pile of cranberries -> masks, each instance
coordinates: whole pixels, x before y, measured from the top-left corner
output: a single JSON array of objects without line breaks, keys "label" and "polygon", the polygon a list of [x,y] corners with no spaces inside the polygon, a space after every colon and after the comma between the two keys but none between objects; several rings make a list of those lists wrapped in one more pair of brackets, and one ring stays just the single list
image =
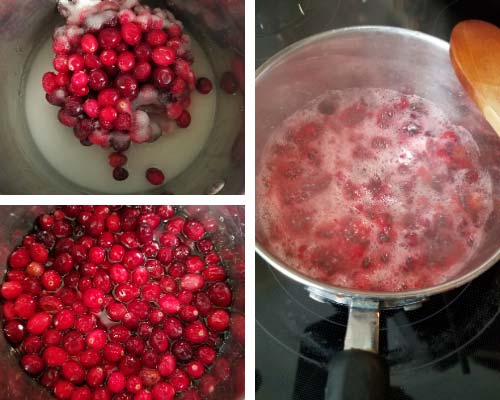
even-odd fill
[{"label": "pile of cranberries", "polygon": [[[132,142],[137,144],[156,141],[163,134],[172,130],[172,121],[182,128],[190,126],[191,116],[188,110],[191,101],[190,94],[196,88],[202,95],[212,91],[212,82],[206,78],[196,79],[191,67],[190,37],[183,32],[182,25],[170,12],[139,5],[137,1],[128,1],[122,4],[118,0],[101,2],[93,15],[90,11],[79,19],[77,24],[68,24],[56,29],[53,36],[54,66],[55,72],[46,72],[41,80],[49,103],[60,108],[58,118],[62,124],[73,128],[75,137],[85,146],[96,145],[114,150],[108,162],[114,168],[113,177],[118,180],[125,180],[129,174],[123,167],[128,160],[124,153]],[[154,186],[163,183],[164,178],[150,179],[147,173],[146,177]]]},{"label": "pile of cranberries", "polygon": [[230,359],[219,355],[220,346],[226,341],[230,326],[236,323],[229,310],[233,302],[233,292],[227,280],[227,272],[220,254],[229,249],[217,249],[213,240],[220,230],[220,221],[208,210],[198,207],[146,206],[64,206],[37,218],[32,232],[24,236],[21,245],[10,254],[6,279],[1,288],[3,303],[3,329],[6,339],[19,351],[21,368],[52,392],[56,398],[76,400],[104,399],[167,400],[177,397],[192,400],[211,397],[218,383],[230,380]]}]

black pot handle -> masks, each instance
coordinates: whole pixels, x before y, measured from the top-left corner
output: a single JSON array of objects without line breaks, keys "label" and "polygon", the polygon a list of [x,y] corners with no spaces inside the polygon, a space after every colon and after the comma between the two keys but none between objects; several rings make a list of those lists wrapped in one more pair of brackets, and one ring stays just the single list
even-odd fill
[{"label": "black pot handle", "polygon": [[379,322],[380,312],[378,303],[353,299],[349,311],[349,315],[343,352],[337,353],[329,363],[329,373],[324,400],[387,400],[389,389],[389,376],[387,364],[384,358],[378,354],[379,334]]},{"label": "black pot handle", "polygon": [[377,353],[354,349],[350,349],[336,354],[329,364],[329,372],[325,396],[325,400],[387,400],[389,389],[389,377],[387,365],[385,359]]}]

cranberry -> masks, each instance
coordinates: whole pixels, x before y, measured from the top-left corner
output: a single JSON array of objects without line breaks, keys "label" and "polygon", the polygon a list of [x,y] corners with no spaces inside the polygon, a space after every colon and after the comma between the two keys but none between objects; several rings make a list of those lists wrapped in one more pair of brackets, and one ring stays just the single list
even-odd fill
[{"label": "cranberry", "polygon": [[184,335],[189,342],[196,344],[200,344],[204,342],[208,337],[208,333],[207,329],[203,323],[199,321],[196,321],[186,326],[184,331]]},{"label": "cranberry", "polygon": [[76,387],[72,394],[71,400],[91,400],[91,393],[89,388],[87,387]]},{"label": "cranberry", "polygon": [[146,177],[149,182],[154,185],[160,185],[164,182],[165,178],[163,172],[160,170],[156,168],[149,168],[146,172]]},{"label": "cranberry", "polygon": [[225,310],[221,309],[217,309],[210,312],[207,318],[207,324],[210,329],[217,331],[223,331],[228,328],[230,322],[230,318],[229,313]]},{"label": "cranberry", "polygon": [[68,69],[71,71],[76,72],[81,71],[84,67],[84,60],[82,56],[78,54],[73,54],[68,57]]},{"label": "cranberry", "polygon": [[132,46],[134,46],[139,43],[141,39],[142,33],[139,27],[135,24],[131,22],[122,25],[121,30],[121,35],[122,37],[124,42]]},{"label": "cranberry", "polygon": [[133,100],[138,96],[138,83],[136,79],[130,74],[120,74],[115,81],[115,86],[118,90],[121,96]]},{"label": "cranberry", "polygon": [[185,362],[191,360],[193,356],[193,349],[192,347],[189,343],[185,341],[179,340],[173,344],[171,350],[175,357],[180,361]]},{"label": "cranberry", "polygon": [[212,364],[215,360],[216,356],[216,352],[210,347],[206,346],[202,346],[198,348],[197,354],[197,358],[201,361],[206,365],[208,366]]},{"label": "cranberry", "polygon": [[28,354],[35,353],[39,353],[43,346],[43,342],[39,336],[37,336],[30,335],[26,337],[22,343],[20,348],[21,352]]},{"label": "cranberry", "polygon": [[191,117],[190,113],[186,110],[184,110],[181,115],[180,115],[176,121],[178,126],[181,128],[185,128],[190,125],[191,121]]},{"label": "cranberry", "polygon": [[16,313],[20,318],[27,319],[34,315],[36,311],[36,304],[35,300],[32,295],[24,294],[20,294],[17,298],[14,303],[14,308]]},{"label": "cranberry", "polygon": [[190,220],[185,223],[184,228],[184,233],[189,239],[194,240],[201,240],[204,235],[205,231],[203,225],[199,222],[194,220]]},{"label": "cranberry", "polygon": [[136,65],[134,69],[134,77],[139,81],[146,81],[149,77],[151,75],[152,69],[151,65],[146,61],[141,61],[136,64]]},{"label": "cranberry", "polygon": [[206,397],[211,397],[211,396],[215,390],[217,383],[217,382],[214,376],[209,374],[205,374],[201,379],[199,386],[201,394]]},{"label": "cranberry", "polygon": [[54,69],[58,72],[66,72],[69,70],[68,65],[68,56],[64,55],[58,55],[54,58],[53,63],[53,65]]},{"label": "cranberry", "polygon": [[99,42],[100,46],[104,49],[111,49],[116,48],[119,44],[121,40],[120,32],[116,29],[112,28],[105,28],[99,32],[98,37]]},{"label": "cranberry", "polygon": [[82,50],[86,53],[95,53],[97,50],[99,46],[98,40],[97,39],[94,35],[90,34],[84,34],[81,40],[81,46]]},{"label": "cranberry", "polygon": [[129,175],[128,171],[124,168],[120,167],[116,167],[113,171],[113,178],[118,181],[121,181],[127,179]]},{"label": "cranberry", "polygon": [[39,375],[43,371],[45,364],[41,357],[35,354],[30,354],[22,356],[20,364],[24,371],[30,375],[35,376]]},{"label": "cranberry", "polygon": [[174,339],[181,337],[183,333],[183,327],[182,323],[176,318],[170,317],[165,319],[164,327],[165,331],[169,337],[169,338]]},{"label": "cranberry", "polygon": [[170,314],[174,314],[178,312],[180,308],[180,303],[176,296],[175,296],[171,294],[167,294],[159,298],[158,303],[160,307],[165,313]]},{"label": "cranberry", "polygon": [[203,78],[199,78],[196,83],[196,89],[202,94],[209,94],[212,89],[212,82],[207,78],[201,77]]},{"label": "cranberry", "polygon": [[20,321],[16,320],[11,320],[4,325],[4,333],[8,341],[13,344],[17,344],[21,342],[24,338],[25,334],[25,327]]},{"label": "cranberry", "polygon": [[118,56],[117,64],[118,68],[123,72],[126,72],[131,70],[134,69],[135,65],[135,57],[133,53],[127,51],[122,53]]},{"label": "cranberry", "polygon": [[60,366],[67,360],[68,355],[66,351],[59,347],[54,346],[50,346],[45,349],[43,353],[43,358],[46,364],[53,367]]},{"label": "cranberry", "polygon": [[43,245],[38,243],[35,243],[30,247],[29,252],[31,259],[32,260],[40,263],[44,263],[47,261],[49,253],[48,252],[47,248]]},{"label": "cranberry", "polygon": [[96,69],[96,70],[91,71],[89,75],[89,87],[94,90],[99,92],[106,88],[109,84],[109,80],[108,76],[104,71],[100,69]]},{"label": "cranberry", "polygon": [[87,307],[97,309],[95,308],[100,308],[104,303],[104,295],[101,290],[96,289],[92,288],[87,290],[83,293],[82,298],[84,303]]},{"label": "cranberry", "polygon": [[164,90],[168,88],[171,83],[173,79],[173,74],[170,68],[166,67],[160,67],[162,66],[155,68],[153,72],[153,82],[156,87],[161,90]]},{"label": "cranberry", "polygon": [[227,307],[231,304],[232,298],[231,291],[225,283],[221,282],[218,282],[213,284],[213,285],[209,287],[208,292],[210,299],[214,305],[221,307]]},{"label": "cranberry", "polygon": [[160,382],[153,387],[152,392],[152,396],[153,400],[169,400],[173,399],[176,392],[174,388],[171,384],[164,382]]},{"label": "cranberry", "polygon": [[85,347],[85,343],[83,337],[80,333],[73,331],[69,331],[63,338],[62,343],[63,341],[63,346],[69,355],[78,355]]},{"label": "cranberry", "polygon": [[189,376],[196,379],[201,378],[201,377],[204,373],[205,368],[203,364],[199,361],[190,361],[186,367],[186,371]]},{"label": "cranberry", "polygon": [[87,374],[86,379],[87,384],[91,387],[96,387],[100,385],[104,382],[106,376],[106,372],[105,371],[102,367],[98,366],[99,367],[93,367],[89,370]]},{"label": "cranberry", "polygon": [[142,381],[140,377],[138,376],[133,375],[128,377],[126,383],[126,387],[128,391],[135,394],[142,390]]},{"label": "cranberry", "polygon": [[99,350],[103,348],[105,345],[107,340],[107,336],[105,331],[101,329],[95,329],[88,333],[88,334],[86,338],[86,342],[88,347],[95,350]]},{"label": "cranberry", "polygon": [[134,53],[136,57],[139,61],[146,61],[150,60],[152,53],[152,48],[146,43],[139,43],[134,49]]},{"label": "cranberry", "polygon": [[63,377],[70,382],[74,384],[82,384],[85,379],[85,371],[83,367],[78,363],[74,361],[67,361],[62,365],[61,372]]},{"label": "cranberry", "polygon": [[109,375],[107,383],[107,388],[113,393],[118,393],[124,390],[126,385],[126,380],[125,375],[120,372],[113,372]]},{"label": "cranberry", "polygon": [[12,300],[17,298],[21,293],[22,291],[22,284],[16,281],[13,281],[9,282],[4,282],[1,288],[1,293],[4,298],[8,300]]},{"label": "cranberry", "polygon": [[187,374],[183,371],[179,369],[177,369],[170,375],[169,380],[171,384],[175,390],[175,392],[181,392],[185,391],[189,387],[190,381],[190,380]]},{"label": "cranberry", "polygon": [[209,282],[214,282],[223,281],[225,280],[227,276],[226,272],[222,267],[216,266],[208,266],[204,271],[203,269],[202,275],[205,280]]},{"label": "cranberry", "polygon": [[54,322],[54,327],[58,330],[62,331],[68,329],[73,326],[75,319],[74,313],[71,311],[67,309],[65,309],[56,314],[54,317],[53,324]]},{"label": "cranberry", "polygon": [[204,279],[201,275],[197,274],[185,274],[181,279],[180,284],[181,288],[190,291],[197,291],[201,289],[203,287],[204,283]]},{"label": "cranberry", "polygon": [[153,386],[159,382],[161,378],[157,370],[147,368],[143,368],[140,372],[139,375],[141,378],[142,382],[144,386],[149,387]]}]

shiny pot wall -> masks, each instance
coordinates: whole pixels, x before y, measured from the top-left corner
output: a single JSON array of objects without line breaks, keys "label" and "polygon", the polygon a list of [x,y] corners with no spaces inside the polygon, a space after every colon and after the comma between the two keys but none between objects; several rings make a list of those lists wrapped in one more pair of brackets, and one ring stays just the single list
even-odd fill
[{"label": "shiny pot wall", "polygon": [[[330,90],[358,87],[372,87],[387,88],[417,95],[433,102],[447,114],[453,124],[462,125],[473,134],[480,151],[482,167],[491,175],[493,192],[493,210],[486,224],[484,238],[476,253],[469,261],[466,267],[440,286],[399,293],[357,291],[328,285],[308,277],[288,267],[263,247],[262,233],[256,225],[257,248],[260,254],[273,266],[290,277],[312,289],[314,298],[331,300],[348,304],[357,298],[362,303],[367,300],[366,307],[395,306],[416,302],[426,297],[461,285],[480,274],[500,258],[500,164],[500,140],[462,89],[454,73],[449,59],[447,42],[418,32],[398,28],[367,26],[340,29],[313,36],[287,48],[266,62],[258,71],[256,81],[256,149],[263,149],[274,127],[309,101]],[[259,174],[261,152],[256,151],[256,167]]]},{"label": "shiny pot wall", "polygon": [[[63,24],[63,20],[56,11],[56,0],[1,0],[0,5],[0,82],[0,192],[6,194],[65,194],[86,193],[86,189],[75,185],[53,169],[40,153],[29,132],[24,104],[24,88],[32,59],[41,44],[50,37],[54,27]],[[231,97],[219,92],[214,127],[203,150],[189,167],[167,185],[168,191],[178,194],[238,194],[244,192],[244,123],[241,93]],[[241,75],[243,70],[244,44],[244,0],[238,0],[230,3],[218,2],[169,0],[157,1],[143,0],[143,4],[164,7],[168,5],[184,23],[188,30],[203,47],[212,65],[217,83],[224,72],[232,70]],[[75,139],[75,146],[80,145]]]},{"label": "shiny pot wall", "polygon": [[[245,305],[244,282],[244,227],[245,223],[244,207],[234,206],[214,206],[210,208],[223,223],[221,234],[213,238],[215,244],[228,250],[220,253],[228,269],[233,291],[233,303],[231,313],[232,322],[231,333],[222,350],[222,355],[231,361],[231,372],[229,381],[217,387],[215,397],[219,400],[233,400],[242,398],[244,389],[244,315]],[[6,341],[2,332],[0,334],[0,381],[1,385],[0,400],[47,400],[55,398],[33,379],[23,372],[18,363],[16,351]],[[48,206],[0,206],[0,282],[3,282],[7,263],[8,256],[13,248],[19,245],[23,237],[33,226],[33,220],[40,214],[52,208]]]}]

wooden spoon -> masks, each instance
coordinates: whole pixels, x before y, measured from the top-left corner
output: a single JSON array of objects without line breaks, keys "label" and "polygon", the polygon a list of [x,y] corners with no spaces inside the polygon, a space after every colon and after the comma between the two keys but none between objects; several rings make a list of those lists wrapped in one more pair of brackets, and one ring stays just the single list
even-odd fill
[{"label": "wooden spoon", "polygon": [[459,23],[452,31],[450,43],[450,56],[453,67],[462,85],[478,106],[487,120],[500,136],[500,29],[489,23],[476,20],[468,20]]}]

